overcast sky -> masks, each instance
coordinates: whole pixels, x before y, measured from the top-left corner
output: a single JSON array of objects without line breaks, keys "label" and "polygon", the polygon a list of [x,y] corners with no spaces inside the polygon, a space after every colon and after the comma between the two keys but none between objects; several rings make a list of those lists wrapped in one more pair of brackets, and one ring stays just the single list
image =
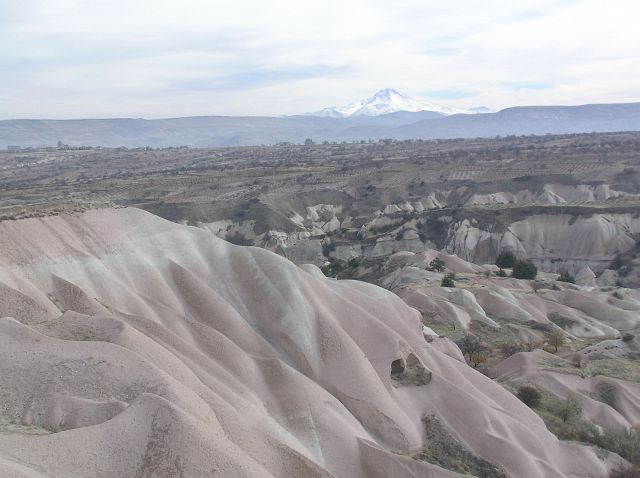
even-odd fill
[{"label": "overcast sky", "polygon": [[515,105],[640,101],[640,0],[397,0],[393,1],[361,0],[0,0],[0,118],[169,117],[199,115],[262,115],[293,114],[351,102],[389,86],[409,95],[456,107],[487,106],[494,109]]}]

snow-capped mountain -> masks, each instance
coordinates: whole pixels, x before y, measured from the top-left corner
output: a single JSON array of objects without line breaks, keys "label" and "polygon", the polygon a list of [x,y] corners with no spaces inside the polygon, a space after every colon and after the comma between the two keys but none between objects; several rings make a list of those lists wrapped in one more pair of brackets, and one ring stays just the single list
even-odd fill
[{"label": "snow-capped mountain", "polygon": [[339,107],[331,107],[312,113],[306,115],[328,117],[378,116],[396,112],[412,112],[429,111],[449,115],[460,113],[472,113],[471,111],[461,110],[435,104],[427,101],[415,99],[400,93],[393,89],[388,88],[379,91],[371,97]]},{"label": "snow-capped mountain", "polygon": [[469,109],[470,114],[471,113],[479,114],[490,113],[494,111],[485,106],[477,106],[479,107],[474,107]]}]

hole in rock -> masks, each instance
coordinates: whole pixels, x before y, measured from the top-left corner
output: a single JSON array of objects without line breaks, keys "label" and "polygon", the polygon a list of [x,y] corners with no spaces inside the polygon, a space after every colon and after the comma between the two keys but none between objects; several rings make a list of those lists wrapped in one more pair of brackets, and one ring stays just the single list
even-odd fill
[{"label": "hole in rock", "polygon": [[398,359],[392,362],[391,369],[391,379],[392,383],[395,387],[410,386],[416,386],[427,385],[431,380],[432,376],[432,372],[425,368],[415,354],[410,353],[406,359]]},{"label": "hole in rock", "polygon": [[392,376],[396,375],[400,375],[404,372],[405,368],[405,363],[404,359],[400,358],[401,359],[394,360],[391,365],[391,374]]}]

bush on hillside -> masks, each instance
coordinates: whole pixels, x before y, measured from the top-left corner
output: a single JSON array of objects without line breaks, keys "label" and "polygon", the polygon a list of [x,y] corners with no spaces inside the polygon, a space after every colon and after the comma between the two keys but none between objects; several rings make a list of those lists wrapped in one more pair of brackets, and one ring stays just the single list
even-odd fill
[{"label": "bush on hillside", "polygon": [[455,342],[460,349],[464,356],[468,356],[470,361],[472,355],[476,353],[480,353],[481,354],[487,351],[488,348],[486,344],[481,341],[478,337],[472,334],[467,334]]},{"label": "bush on hillside", "polygon": [[430,262],[428,269],[429,271],[438,272],[442,272],[444,271],[446,266],[445,262],[437,257]]},{"label": "bush on hillside", "polygon": [[445,275],[442,280],[440,285],[442,286],[440,287],[451,287],[451,288],[455,287],[455,283],[452,276],[450,275]]},{"label": "bush on hillside", "polygon": [[565,344],[566,340],[564,333],[557,331],[556,332],[552,332],[547,338],[548,342],[550,346],[554,347],[554,353],[558,351],[558,348]]},{"label": "bush on hillside", "polygon": [[531,261],[527,260],[518,260],[514,263],[513,268],[512,277],[519,279],[528,279],[532,280],[536,278],[537,272],[537,268]]},{"label": "bush on hillside", "polygon": [[541,399],[541,394],[534,386],[526,384],[519,387],[517,391],[517,396],[523,403],[532,408],[539,406]]},{"label": "bush on hillside", "polygon": [[561,401],[556,411],[556,415],[564,422],[568,422],[576,418],[579,418],[582,414],[582,407],[578,401],[573,397],[571,396],[566,399]]},{"label": "bush on hillside", "polygon": [[522,352],[526,350],[525,345],[520,342],[507,342],[500,344],[499,348],[502,355],[507,358],[517,353]]},{"label": "bush on hillside", "polygon": [[606,428],[600,439],[600,443],[595,443],[602,448],[612,451],[618,454],[630,462],[636,465],[640,465],[640,431],[636,429],[614,428]]},{"label": "bush on hillside", "polygon": [[[543,419],[549,430],[560,439],[588,443],[617,454],[637,467],[640,463],[640,430],[636,429],[599,427],[582,416],[582,408],[575,397],[570,395],[567,399],[560,399],[556,396],[543,390],[540,404],[536,411]],[[640,478],[640,476],[622,473],[622,471],[628,472],[634,468],[621,468],[619,473],[612,473],[610,478]]]},{"label": "bush on hillside", "polygon": [[473,365],[475,369],[479,366],[477,365],[483,364],[487,362],[487,358],[486,357],[483,353],[479,352],[476,352],[471,354],[470,359],[470,361]]},{"label": "bush on hillside", "polygon": [[501,268],[509,268],[513,267],[517,259],[514,253],[510,251],[502,251],[498,256],[496,260],[496,265]]},{"label": "bush on hillside", "polygon": [[575,283],[575,278],[571,275],[566,270],[562,270],[564,271],[561,271],[560,276],[558,279],[558,281],[569,283]]}]

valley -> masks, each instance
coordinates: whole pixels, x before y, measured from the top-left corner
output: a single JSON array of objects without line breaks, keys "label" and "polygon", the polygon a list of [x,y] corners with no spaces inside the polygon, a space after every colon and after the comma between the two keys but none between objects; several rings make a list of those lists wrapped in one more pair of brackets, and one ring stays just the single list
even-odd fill
[{"label": "valley", "polygon": [[431,1],[159,1],[0,0],[0,369],[0,478],[640,478],[640,119],[640,3],[554,0],[517,2]]},{"label": "valley", "polygon": [[[0,203],[9,217],[31,204],[110,204],[139,207],[173,221],[198,226],[234,243],[257,245],[277,252],[298,263],[355,260],[384,257],[402,250],[417,252],[436,247],[478,264],[491,263],[505,247],[532,260],[547,273],[565,270],[574,274],[587,265],[600,277],[616,259],[635,248],[640,234],[640,133],[620,133],[466,140],[398,141],[193,150],[186,148],[158,150],[59,150],[0,155],[2,189]],[[622,276],[615,271],[604,274],[612,284],[640,285],[635,258],[629,257]]]},{"label": "valley", "polygon": [[[21,478],[36,476],[29,463],[44,464],[53,476],[81,476],[86,466],[98,477],[136,470],[136,476],[153,476],[159,466],[167,476],[203,476],[213,470],[224,476],[407,477],[617,477],[639,461],[640,391],[640,132],[423,141],[389,141],[196,149],[48,149],[0,154],[0,281],[4,412],[0,416],[0,467]],[[107,434],[112,448],[97,460],[81,451],[99,449]],[[518,263],[525,264],[534,274],[519,278]],[[35,449],[48,450],[46,458],[33,456]]]}]

